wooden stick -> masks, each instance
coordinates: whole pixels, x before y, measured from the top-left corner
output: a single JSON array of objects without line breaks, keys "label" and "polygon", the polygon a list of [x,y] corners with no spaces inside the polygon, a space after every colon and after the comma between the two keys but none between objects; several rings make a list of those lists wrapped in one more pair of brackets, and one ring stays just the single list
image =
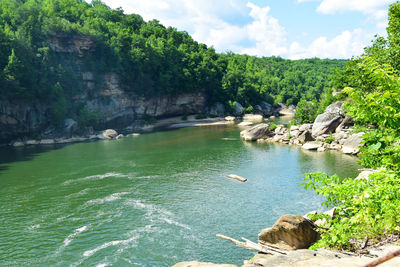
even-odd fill
[{"label": "wooden stick", "polygon": [[246,178],[233,174],[221,174],[221,176],[224,176],[228,178],[236,180],[242,182],[246,182],[247,180]]},{"label": "wooden stick", "polygon": [[272,255],[277,254],[279,254],[277,253],[286,255],[286,253],[277,249],[271,248],[268,246],[257,244],[247,239],[243,238],[241,238],[247,242],[242,242],[234,239],[227,236],[221,235],[222,234],[217,234],[216,236],[222,239],[224,239],[232,242],[236,244],[237,246],[251,250],[256,250],[263,253],[268,254],[272,254]]},{"label": "wooden stick", "polygon": [[399,249],[384,256],[379,258],[364,266],[365,267],[374,267],[379,265],[395,257],[400,255],[400,249]]}]

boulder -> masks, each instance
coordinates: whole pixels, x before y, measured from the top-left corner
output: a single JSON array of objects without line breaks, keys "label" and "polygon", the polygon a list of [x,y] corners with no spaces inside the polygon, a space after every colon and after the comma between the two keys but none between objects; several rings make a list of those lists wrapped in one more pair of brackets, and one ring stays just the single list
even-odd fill
[{"label": "boulder", "polygon": [[212,106],[210,107],[208,112],[209,114],[222,117],[223,116],[225,112],[225,108],[223,104],[218,102],[216,103]]},{"label": "boulder", "polygon": [[291,127],[290,132],[290,136],[293,137],[297,138],[300,134],[300,131],[296,129],[294,131]]},{"label": "boulder", "polygon": [[271,132],[269,129],[269,124],[267,124],[263,123],[255,126],[249,129],[244,130],[240,132],[240,136],[243,140],[248,141],[255,141],[258,139],[265,138],[271,136]]},{"label": "boulder", "polygon": [[301,216],[293,215],[284,215],[270,228],[264,229],[259,233],[258,238],[259,243],[274,246],[286,250],[291,250],[302,249],[307,248],[317,241],[320,237],[318,232],[314,228],[313,224],[308,220]]},{"label": "boulder", "polygon": [[299,127],[299,131],[302,132],[309,130],[311,130],[313,126],[313,124],[311,123],[307,123],[309,124],[304,124]]},{"label": "boulder", "polygon": [[28,140],[24,143],[27,145],[36,145],[40,143],[39,141],[35,140]]},{"label": "boulder", "polygon": [[120,139],[124,138],[124,135],[122,134],[120,134],[116,136],[116,139]]},{"label": "boulder", "polygon": [[226,116],[225,119],[227,121],[234,121],[235,119],[235,117],[233,116]]},{"label": "boulder", "polygon": [[273,114],[273,106],[270,104],[264,101],[263,100],[260,104],[255,106],[254,108],[255,112],[263,115],[268,117]]},{"label": "boulder", "polygon": [[302,148],[308,150],[316,150],[321,147],[323,147],[323,143],[321,142],[315,141],[311,141],[313,142],[308,142],[303,145]]},{"label": "boulder", "polygon": [[243,114],[243,107],[240,103],[236,103],[234,106],[234,112],[236,116],[239,116]]},{"label": "boulder", "polygon": [[339,101],[336,102],[330,105],[325,109],[324,113],[333,114],[341,116],[344,116],[343,107],[344,107],[344,103]]},{"label": "boulder", "polygon": [[363,141],[361,137],[361,136],[365,134],[361,132],[361,133],[354,134],[345,140],[342,146],[342,152],[346,154],[355,154],[359,153],[360,149],[361,142]]},{"label": "boulder", "polygon": [[298,140],[300,144],[304,144],[308,142],[314,141],[315,140],[312,136],[311,132],[308,130],[304,131],[297,139]]},{"label": "boulder", "polygon": [[217,264],[206,262],[191,261],[189,262],[181,262],[174,265],[171,267],[237,267],[236,265],[226,264]]},{"label": "boulder", "polygon": [[328,134],[332,132],[335,132],[336,128],[339,126],[343,119],[340,115],[333,114],[329,113],[325,113],[318,115],[315,121],[314,122],[312,129],[312,135],[314,136],[318,136],[324,134]]},{"label": "boulder", "polygon": [[21,147],[25,145],[25,143],[21,141],[16,141],[12,143],[11,146],[16,147]]},{"label": "boulder", "polygon": [[319,147],[317,150],[317,152],[325,152],[326,150],[326,148],[324,147]]},{"label": "boulder", "polygon": [[354,123],[354,122],[352,117],[348,115],[347,114],[339,126],[337,127],[336,132],[338,133],[343,131],[343,129],[347,129],[355,124]]},{"label": "boulder", "polygon": [[116,131],[112,129],[106,129],[108,130],[104,130],[101,135],[103,137],[105,138],[103,139],[112,139],[118,136],[118,135],[117,131]]}]

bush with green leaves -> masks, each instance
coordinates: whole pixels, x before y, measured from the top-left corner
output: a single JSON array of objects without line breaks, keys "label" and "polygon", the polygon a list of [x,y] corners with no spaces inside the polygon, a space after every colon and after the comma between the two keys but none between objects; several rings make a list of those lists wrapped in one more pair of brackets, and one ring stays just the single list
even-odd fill
[{"label": "bush with green leaves", "polygon": [[305,178],[306,182],[303,184],[306,189],[312,189],[317,193],[326,197],[326,201],[323,204],[327,207],[336,207],[336,214],[333,219],[325,216],[328,228],[322,230],[322,237],[312,248],[326,247],[326,246],[353,250],[357,249],[360,242],[356,241],[364,240],[366,235],[371,239],[389,234],[400,233],[400,185],[398,177],[395,172],[386,170],[381,171],[370,175],[368,179],[341,179],[338,175],[329,176],[324,173],[320,173],[307,174]]}]

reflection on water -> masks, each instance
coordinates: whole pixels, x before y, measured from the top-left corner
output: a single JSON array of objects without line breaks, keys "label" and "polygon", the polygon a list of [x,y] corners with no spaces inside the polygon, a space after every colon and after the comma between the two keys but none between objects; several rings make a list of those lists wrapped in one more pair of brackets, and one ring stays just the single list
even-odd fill
[{"label": "reflection on water", "polygon": [[[321,171],[353,177],[357,174],[356,158],[333,152],[320,153],[301,150],[287,145],[247,143],[240,141],[237,127],[219,127],[190,128],[144,135],[135,138],[69,145],[57,150],[40,151],[35,153],[5,150],[0,150],[1,157],[6,158],[8,153],[14,153],[16,161],[8,160],[0,164],[0,201],[2,205],[0,212],[0,265],[61,266],[123,266],[127,265],[150,266],[170,266],[179,261],[193,260],[240,264],[255,253],[237,247],[215,237],[218,232],[235,238],[246,237],[255,241],[259,230],[272,225],[283,213],[303,214],[311,210],[321,209],[322,198],[299,187],[306,172]],[[241,183],[219,176],[225,173],[237,174],[248,179],[247,183]]]}]

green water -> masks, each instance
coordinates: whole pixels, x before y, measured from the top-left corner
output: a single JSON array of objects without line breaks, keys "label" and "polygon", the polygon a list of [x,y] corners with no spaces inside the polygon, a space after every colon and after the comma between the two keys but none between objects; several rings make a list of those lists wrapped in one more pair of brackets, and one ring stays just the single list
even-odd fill
[{"label": "green water", "polygon": [[[305,172],[322,171],[355,177],[357,172],[356,158],[333,152],[322,153],[305,151],[284,145],[245,143],[239,140],[239,130],[233,127],[211,127],[206,128],[187,128],[173,131],[153,133],[125,139],[69,145],[64,147],[50,146],[18,148],[1,148],[0,155],[0,266],[170,266],[180,261],[193,260],[240,264],[255,253],[238,247],[227,241],[216,238],[215,234],[219,233],[239,239],[244,236],[256,242],[258,232],[263,228],[268,227],[284,213],[301,214],[321,208],[321,197],[300,187]],[[225,173],[234,173],[248,178],[248,182],[241,183],[219,176]]]}]

